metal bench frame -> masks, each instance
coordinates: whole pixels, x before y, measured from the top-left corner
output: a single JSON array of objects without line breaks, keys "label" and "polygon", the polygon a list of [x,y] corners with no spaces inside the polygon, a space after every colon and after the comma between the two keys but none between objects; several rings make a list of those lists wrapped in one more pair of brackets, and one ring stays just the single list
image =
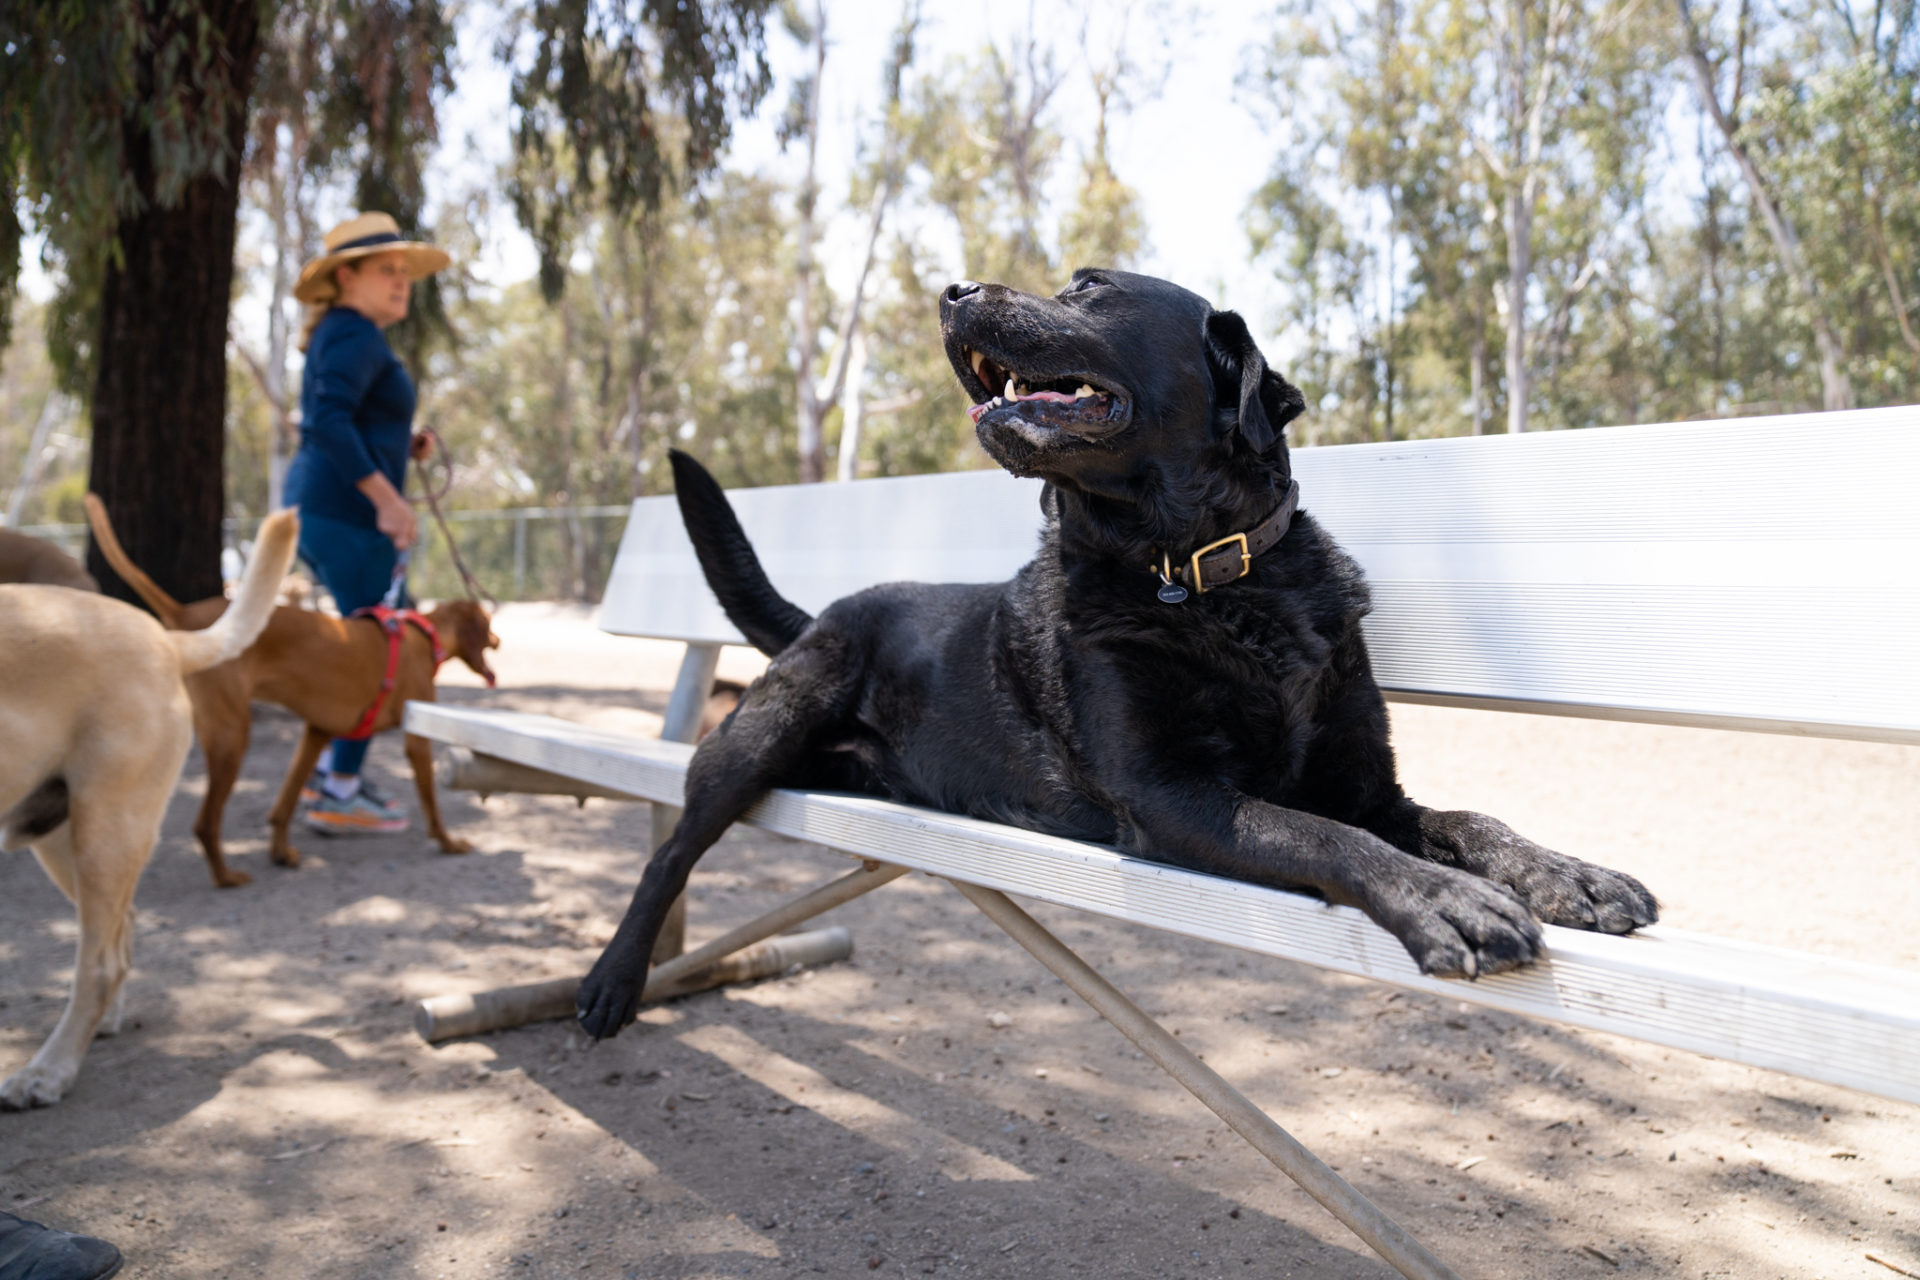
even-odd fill
[{"label": "metal bench frame", "polygon": [[[1367,568],[1377,603],[1367,629],[1377,675],[1391,699],[1920,744],[1920,519],[1903,492],[1920,472],[1920,409],[1300,451],[1294,456],[1305,504]],[[766,796],[745,821],[863,859],[862,868],[655,970],[649,992],[914,869],[944,878],[1408,1278],[1454,1274],[1011,901],[1008,892],[1507,1010],[1615,1033],[1911,1101],[1920,1101],[1920,975],[1657,927],[1623,939],[1549,927],[1547,958],[1523,970],[1464,984],[1421,976],[1397,943],[1356,911],[1127,857],[1112,850],[866,797],[779,791]],[[655,844],[677,819],[691,735],[724,642],[737,639],[707,595],[668,498],[637,501],[601,615],[605,630],[689,640],[661,742],[603,733],[549,718],[411,703],[407,730],[468,751],[467,774],[484,788],[621,796],[653,802]],[[993,581],[1017,567],[1039,518],[1032,489],[997,472],[734,494],[775,582],[812,610],[858,586],[902,576]],[[943,511],[957,502],[990,537],[944,558],[951,574],[890,571],[942,557]],[[556,1017],[570,1009],[573,980],[516,992]]]}]

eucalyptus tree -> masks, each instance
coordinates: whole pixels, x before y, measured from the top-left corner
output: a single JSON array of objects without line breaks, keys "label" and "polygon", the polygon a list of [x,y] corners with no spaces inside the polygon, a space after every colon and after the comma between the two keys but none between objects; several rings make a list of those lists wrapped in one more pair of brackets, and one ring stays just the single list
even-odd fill
[{"label": "eucalyptus tree", "polygon": [[[1527,430],[1541,378],[1556,379],[1591,291],[1631,250],[1632,215],[1645,199],[1650,138],[1657,124],[1663,54],[1636,18],[1633,0],[1377,0],[1367,10],[1329,9],[1303,4],[1285,9],[1244,83],[1275,121],[1276,158],[1249,214],[1256,252],[1271,262],[1314,343],[1345,343],[1348,353],[1317,352],[1322,403],[1346,438],[1481,428],[1497,395],[1505,398],[1508,430]],[[1489,327],[1504,334],[1505,361],[1496,372],[1489,350]],[[1396,411],[1412,395],[1412,415]]]},{"label": "eucalyptus tree", "polygon": [[1818,280],[1808,265],[1793,216],[1783,205],[1742,134],[1740,114],[1749,31],[1750,5],[1741,0],[1731,52],[1717,59],[1709,52],[1708,37],[1688,0],[1675,0],[1685,39],[1684,57],[1702,110],[1712,122],[1744,178],[1750,199],[1765,223],[1781,265],[1798,290],[1814,334],[1822,383],[1824,407],[1831,410],[1851,407],[1853,396],[1836,324]]},{"label": "eucalyptus tree", "polygon": [[[107,502],[129,551],[171,594],[192,599],[218,591],[228,317],[241,170],[257,88],[275,81],[274,63],[304,52],[274,43],[289,8],[314,15],[305,38],[321,44],[334,71],[303,105],[309,115],[350,120],[364,146],[355,195],[400,215],[418,209],[416,179],[432,133],[429,106],[443,88],[447,26],[441,0],[100,0],[17,0],[0,8],[0,144],[8,197],[0,206],[0,314],[7,314],[27,231],[41,232],[62,287],[47,338],[69,386],[86,394],[93,432],[90,484]],[[575,0],[511,0],[508,54],[514,65],[515,208],[540,247],[544,284],[556,291],[581,206],[603,196],[619,214],[658,205],[667,175],[662,120],[684,120],[679,159],[693,182],[713,173],[738,113],[756,103],[770,83],[762,27],[772,0],[645,0],[637,4],[588,5]],[[549,185],[554,138],[567,137],[574,171]],[[95,554],[89,564],[110,590],[127,594]]]},{"label": "eucalyptus tree", "polygon": [[[801,482],[817,482],[825,478],[825,420],[848,392],[849,375],[864,366],[861,321],[870,277],[878,257],[887,215],[901,187],[901,102],[904,80],[915,57],[916,36],[921,20],[918,0],[908,0],[902,9],[881,78],[877,147],[858,185],[866,188],[867,217],[859,268],[835,330],[828,367],[822,377],[815,368],[822,349],[820,320],[826,308],[816,309],[816,291],[822,287],[815,250],[821,215],[817,167],[821,106],[829,47],[827,14],[823,0],[817,0],[811,18],[794,5],[787,10],[788,30],[809,48],[812,65],[792,86],[791,104],[781,129],[782,143],[800,143],[806,160],[797,201],[797,250],[795,267],[797,427]],[[857,403],[861,392],[857,375],[850,395]]]}]

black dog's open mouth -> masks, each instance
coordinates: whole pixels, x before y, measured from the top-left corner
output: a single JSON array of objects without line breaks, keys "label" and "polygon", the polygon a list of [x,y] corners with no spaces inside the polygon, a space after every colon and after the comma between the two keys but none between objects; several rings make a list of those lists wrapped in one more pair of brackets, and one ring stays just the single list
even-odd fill
[{"label": "black dog's open mouth", "polygon": [[968,412],[976,426],[990,414],[1009,411],[1028,423],[1084,434],[1102,434],[1125,424],[1130,412],[1126,397],[1098,386],[1085,376],[1076,374],[1049,378],[1017,372],[972,348],[962,347],[962,353],[972,375],[968,389],[976,402]]}]

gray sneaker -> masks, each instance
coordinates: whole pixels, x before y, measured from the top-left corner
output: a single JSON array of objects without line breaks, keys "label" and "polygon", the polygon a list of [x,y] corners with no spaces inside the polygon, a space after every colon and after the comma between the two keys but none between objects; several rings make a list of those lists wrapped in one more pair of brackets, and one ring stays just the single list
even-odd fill
[{"label": "gray sneaker", "polygon": [[306,810],[305,821],[309,828],[327,835],[395,834],[407,831],[409,823],[405,810],[398,801],[384,795],[364,778],[354,796],[344,800],[334,797],[323,789],[319,798]]},{"label": "gray sneaker", "polygon": [[119,1250],[105,1240],[56,1230],[0,1211],[0,1280],[104,1280],[120,1271],[122,1260]]}]

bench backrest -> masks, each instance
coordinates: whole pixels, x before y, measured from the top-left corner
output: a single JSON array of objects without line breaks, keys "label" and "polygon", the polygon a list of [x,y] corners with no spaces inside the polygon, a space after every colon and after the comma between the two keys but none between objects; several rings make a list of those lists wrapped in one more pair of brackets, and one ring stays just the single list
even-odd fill
[{"label": "bench backrest", "polygon": [[[1366,568],[1376,603],[1366,628],[1376,674],[1391,696],[1406,700],[1920,743],[1920,407],[1723,421],[1301,449],[1292,454],[1304,505]],[[1040,523],[1038,482],[986,471],[733,492],[729,494],[776,587],[810,612],[851,591],[888,580],[991,581],[1007,578],[1032,555]],[[636,501],[602,606],[601,626],[612,633],[740,644],[705,586],[670,496]]]}]

